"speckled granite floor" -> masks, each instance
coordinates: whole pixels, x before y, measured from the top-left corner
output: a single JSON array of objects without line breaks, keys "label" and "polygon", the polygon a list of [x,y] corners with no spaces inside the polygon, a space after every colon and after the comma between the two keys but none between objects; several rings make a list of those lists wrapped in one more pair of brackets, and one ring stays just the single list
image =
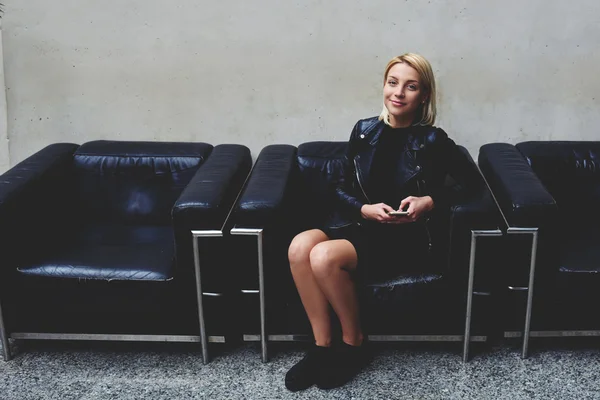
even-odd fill
[{"label": "speckled granite floor", "polygon": [[373,361],[354,381],[342,388],[326,392],[313,387],[301,393],[289,393],[283,385],[284,372],[302,356],[300,344],[277,345],[273,350],[271,362],[262,364],[258,344],[250,343],[227,349],[222,347],[213,349],[214,359],[207,365],[202,364],[199,352],[191,345],[156,344],[42,343],[26,344],[11,362],[0,362],[0,399],[22,400],[31,399],[124,399],[169,399],[429,399],[600,399],[600,339],[586,344],[550,342],[546,345],[534,347],[530,359],[522,360],[516,347],[506,344],[478,352],[468,364],[462,364],[459,348],[449,344],[379,344],[373,345]]}]

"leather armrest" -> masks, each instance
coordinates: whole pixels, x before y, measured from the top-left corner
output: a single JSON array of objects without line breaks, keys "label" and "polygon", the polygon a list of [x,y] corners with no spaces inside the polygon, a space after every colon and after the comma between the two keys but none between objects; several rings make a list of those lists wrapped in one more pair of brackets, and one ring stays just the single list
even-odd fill
[{"label": "leather armrest", "polygon": [[[3,257],[0,273],[4,285],[11,286],[11,280],[3,274],[14,269],[20,263],[25,263],[35,255],[40,254],[51,248],[61,240],[63,231],[67,230],[72,218],[72,182],[71,175],[73,160],[73,154],[79,146],[75,144],[65,143],[56,143],[48,146],[19,163],[1,176],[0,181],[0,218],[2,222],[0,232],[0,244]],[[44,239],[35,242],[35,251],[32,251],[32,238],[40,231],[44,232]]]},{"label": "leather armrest", "polygon": [[[46,196],[57,192],[58,188],[53,186],[54,182],[64,180],[66,170],[71,166],[73,154],[79,146],[71,143],[56,143],[48,146],[24,160],[3,174],[0,180],[0,216],[14,215],[30,202],[22,201],[31,194],[43,189],[43,185],[48,185]],[[36,199],[40,203],[49,202],[48,197]]]},{"label": "leather armrest", "polygon": [[450,207],[451,219],[454,227],[458,224],[470,230],[495,230],[501,228],[501,217],[490,193],[486,188],[460,204],[455,204]]},{"label": "leather armrest", "polygon": [[[469,260],[471,248],[471,230],[498,230],[502,225],[500,213],[486,184],[471,156],[466,149],[459,147],[471,166],[471,171],[465,176],[469,178],[459,187],[461,195],[453,196],[454,200],[449,206],[448,225],[447,232],[449,232],[446,245],[448,250],[448,254],[442,254],[444,258],[440,263],[446,262],[454,280],[466,285],[468,278]],[[477,274],[476,290],[487,290],[489,279],[492,275],[494,268],[490,266],[487,257],[481,258],[488,253],[496,254],[494,250],[489,248],[489,244],[478,240],[477,263]],[[493,244],[499,244],[499,238],[492,238]],[[482,251],[482,245],[488,246],[488,251]],[[443,243],[445,238],[438,238]]]},{"label": "leather armrest", "polygon": [[262,150],[251,173],[247,183],[234,210],[233,222],[237,228],[262,228],[288,218],[284,211],[293,191],[294,181],[294,176],[297,170],[297,147],[289,145],[269,145]]},{"label": "leather armrest", "polygon": [[174,205],[172,211],[173,222],[176,228],[191,230],[217,230],[221,229],[250,171],[252,164],[250,151],[246,146],[233,144],[223,144],[215,147],[207,160],[199,169],[184,190]]},{"label": "leather armrest", "polygon": [[493,230],[498,229],[501,225],[501,215],[485,182],[475,163],[467,150],[459,145],[459,150],[461,151],[471,167],[471,171],[468,175],[468,182],[463,182],[463,185],[469,185],[459,187],[462,195],[458,196],[454,196],[454,200],[450,205],[450,216],[453,230],[459,227],[470,230]]},{"label": "leather armrest", "polygon": [[479,154],[479,166],[491,189],[510,227],[538,227],[550,220],[557,211],[557,206],[555,200],[547,190],[516,147],[510,144],[502,143],[494,143],[481,146]]}]

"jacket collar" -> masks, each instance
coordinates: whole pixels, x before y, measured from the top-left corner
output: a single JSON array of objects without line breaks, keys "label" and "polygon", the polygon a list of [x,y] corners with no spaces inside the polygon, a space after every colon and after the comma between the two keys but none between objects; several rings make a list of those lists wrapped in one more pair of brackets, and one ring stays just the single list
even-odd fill
[{"label": "jacket collar", "polygon": [[[387,125],[384,122],[377,119],[374,122],[364,128],[362,134],[369,145],[374,146],[379,142],[382,133]],[[427,127],[420,126],[416,126],[409,134],[406,151],[407,150],[415,151],[423,149],[424,145],[425,135],[419,134]]]},{"label": "jacket collar", "polygon": [[[356,165],[362,186],[367,196],[370,190],[370,172],[375,152],[376,146],[380,139],[382,133],[386,126],[383,121],[376,120],[371,124],[364,127],[360,138],[367,141],[368,146],[364,147],[362,151],[355,156]],[[397,178],[396,184],[400,185],[404,184],[418,173],[420,169],[418,152],[424,148],[425,137],[423,127],[419,126],[411,130],[404,152],[404,162],[398,165]]]},{"label": "jacket collar", "polygon": [[383,121],[377,120],[374,123],[364,128],[363,134],[368,141],[371,146],[375,146],[378,142],[383,131],[386,125]]}]

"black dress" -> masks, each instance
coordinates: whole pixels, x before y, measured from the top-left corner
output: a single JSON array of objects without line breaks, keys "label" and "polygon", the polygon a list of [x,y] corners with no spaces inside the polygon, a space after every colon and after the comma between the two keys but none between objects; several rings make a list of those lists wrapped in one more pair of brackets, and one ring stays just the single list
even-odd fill
[{"label": "black dress", "polygon": [[[330,239],[346,239],[352,243],[358,253],[358,276],[367,280],[384,279],[400,273],[424,271],[429,266],[431,246],[430,239],[425,220],[421,218],[418,222],[403,224],[383,224],[375,221],[363,220],[359,223],[336,229],[326,229],[325,232]],[[403,161],[402,157],[406,154],[404,150],[407,143],[408,134],[412,128],[393,128],[386,126],[382,133],[378,143],[372,163],[370,179],[372,183],[369,194],[373,204],[382,202],[398,210],[401,201],[410,195],[420,196],[417,185],[409,181],[403,188],[393,184],[399,167]]]}]

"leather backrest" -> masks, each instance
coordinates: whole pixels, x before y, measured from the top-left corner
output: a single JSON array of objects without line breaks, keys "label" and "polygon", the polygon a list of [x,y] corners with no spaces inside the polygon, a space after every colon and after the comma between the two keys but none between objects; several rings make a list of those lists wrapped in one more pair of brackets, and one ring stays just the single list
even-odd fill
[{"label": "leather backrest", "polygon": [[327,216],[332,212],[335,200],[334,193],[334,186],[340,175],[343,159],[347,149],[348,142],[316,141],[301,144],[298,148],[297,157],[300,174],[301,187],[300,191],[307,206],[304,209],[309,211],[311,220],[317,223],[323,223]]},{"label": "leather backrest", "polygon": [[74,170],[81,216],[84,220],[111,223],[117,222],[128,224],[170,224],[172,206],[198,169],[211,153],[213,146],[205,143],[139,142],[105,141],[94,141],[83,144],[74,154]]},{"label": "leather backrest", "polygon": [[589,216],[600,216],[600,210],[598,206],[600,202],[600,142],[590,141],[530,141],[517,144],[517,148],[526,159],[536,174],[556,201],[561,215],[566,212]]}]

